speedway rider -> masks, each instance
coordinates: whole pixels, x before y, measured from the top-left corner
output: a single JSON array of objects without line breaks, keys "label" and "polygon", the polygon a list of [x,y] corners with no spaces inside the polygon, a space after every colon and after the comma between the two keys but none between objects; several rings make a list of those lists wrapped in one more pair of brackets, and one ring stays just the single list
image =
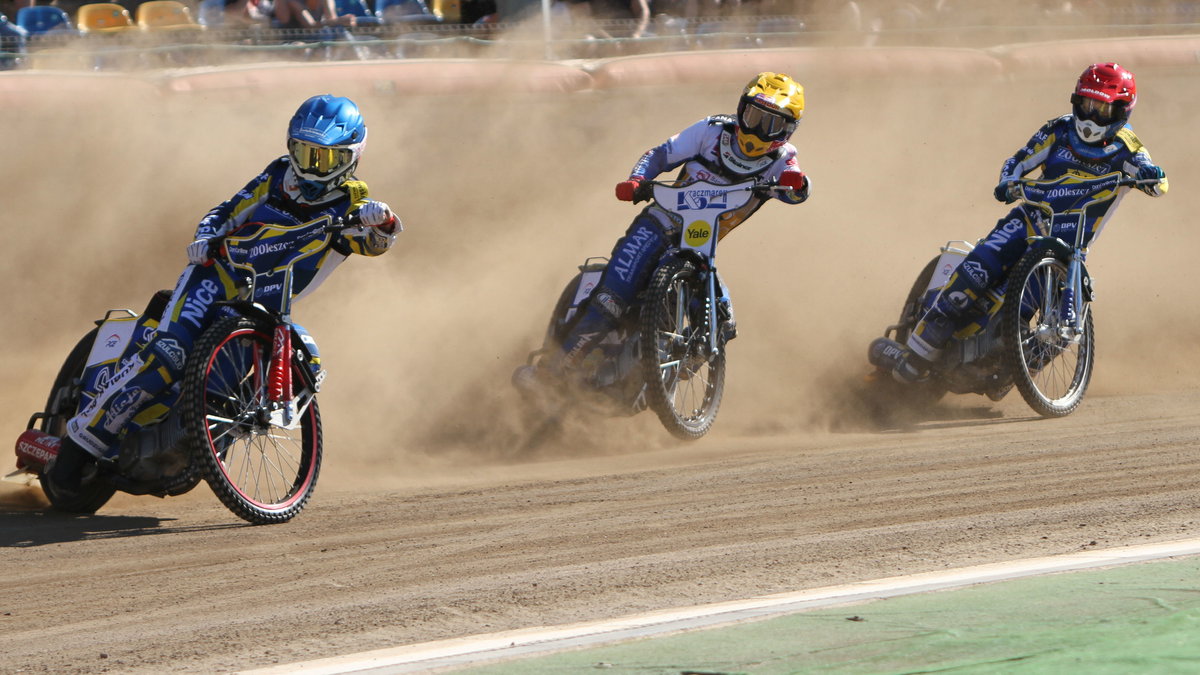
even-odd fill
[{"label": "speedway rider", "polygon": [[[718,237],[724,237],[773,197],[787,204],[799,204],[809,197],[809,181],[797,165],[796,150],[788,141],[804,113],[804,88],[788,75],[764,72],[754,77],[741,93],[736,116],[716,115],[704,118],[646,152],[635,165],[628,179],[616,184],[616,198],[635,203],[651,199],[653,186],[643,182],[681,166],[677,181],[704,180],[721,186],[751,180],[762,186],[778,185],[788,189],[752,197],[743,207],[721,219]],[[569,328],[560,352],[541,361],[536,369],[519,370],[514,381],[521,389],[532,389],[542,377],[557,381],[574,370],[613,328],[648,283],[653,270],[682,227],[679,217],[651,202],[634,220],[616,244],[595,289]]]},{"label": "speedway rider", "polygon": [[[1119,171],[1140,180],[1155,180],[1138,188],[1155,198],[1169,191],[1164,170],[1152,162],[1150,155],[1127,122],[1137,102],[1135,75],[1113,62],[1090,65],[1080,76],[1071,99],[1073,112],[1046,122],[1017,153],[1005,161],[993,196],[998,200],[1009,204],[1016,200],[1013,182],[1040,168],[1042,180],[1052,180],[1068,174],[1088,178]],[[923,380],[953,334],[970,324],[979,314],[976,301],[1005,280],[1007,274],[1027,250],[1030,238],[1038,235],[1043,216],[1039,209],[1022,204],[1010,210],[961,262],[903,346],[885,337],[872,342],[869,356],[873,365],[892,372],[897,380],[910,383]],[[1123,195],[1091,208],[1086,218],[1084,242],[1086,247],[1097,237]],[[1074,233],[1052,231],[1052,236],[1074,238]]]},{"label": "speedway rider", "polygon": [[[187,246],[188,265],[181,274],[155,332],[145,344],[132,345],[105,386],[85,409],[69,421],[58,455],[48,471],[53,490],[69,494],[79,491],[83,472],[92,461],[113,455],[123,432],[162,414],[153,403],[181,377],[186,358],[199,335],[225,311],[217,302],[237,298],[239,289],[225,266],[211,262],[210,238],[229,234],[252,235],[263,225],[274,225],[285,233],[269,239],[272,246],[282,245],[297,249],[314,242],[314,230],[356,212],[362,225],[336,234],[324,249],[299,261],[293,269],[293,293],[298,297],[312,292],[350,253],[376,257],[390,248],[402,226],[386,203],[368,199],[366,184],[354,179],[354,172],[365,145],[368,131],[357,105],[347,98],[322,95],[305,100],[288,123],[287,154],[275,160],[230,199],[212,209],[198,224],[194,242]],[[256,290],[256,301],[274,304],[268,296],[282,293],[281,284]]]}]

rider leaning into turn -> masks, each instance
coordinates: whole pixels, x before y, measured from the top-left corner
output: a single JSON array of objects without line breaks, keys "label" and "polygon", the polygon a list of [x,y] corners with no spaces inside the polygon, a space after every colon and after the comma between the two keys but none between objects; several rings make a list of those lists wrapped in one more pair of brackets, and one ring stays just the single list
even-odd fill
[{"label": "rider leaning into turn", "polygon": [[[788,141],[804,113],[804,88],[787,75],[765,72],[751,80],[740,97],[736,116],[714,115],[701,120],[643,154],[627,179],[615,185],[616,198],[637,203],[650,198],[652,186],[642,183],[681,166],[677,181],[702,180],[723,186],[753,179],[758,185],[779,185],[789,189],[771,194],[787,204],[799,204],[809,197],[809,181],[797,165],[796,150]],[[571,372],[615,326],[648,283],[655,266],[683,225],[675,215],[652,203],[638,215],[614,247],[597,286],[567,334],[560,353],[553,355],[538,368],[538,373],[558,377]],[[723,237],[745,220],[772,197],[754,195],[746,205],[721,220],[718,236]]]},{"label": "rider leaning into turn", "polygon": [[[1080,76],[1071,99],[1073,112],[1047,122],[1017,153],[1005,161],[994,194],[997,200],[1007,203],[1015,201],[1013,182],[1040,168],[1042,179],[1052,180],[1067,174],[1087,178],[1119,171],[1140,180],[1158,180],[1138,187],[1155,198],[1167,192],[1168,184],[1163,169],[1152,163],[1150,155],[1127,122],[1137,100],[1134,74],[1113,62],[1091,65]],[[913,383],[924,378],[953,334],[976,318],[975,303],[990,289],[1000,284],[1028,247],[1029,238],[1038,235],[1042,214],[1037,208],[1023,204],[1011,209],[962,261],[908,339],[906,348],[895,348],[895,343],[885,338],[877,341],[894,345],[873,345],[873,352],[889,355],[881,361],[891,362],[896,380]],[[1088,212],[1084,244],[1091,244],[1111,215],[1121,195]]]},{"label": "rider leaning into turn", "polygon": [[[288,123],[287,155],[273,161],[233,197],[211,210],[198,224],[194,242],[187,246],[188,265],[183,271],[153,336],[146,344],[134,346],[118,364],[104,388],[84,410],[70,420],[57,457],[47,474],[57,491],[77,492],[86,463],[112,454],[123,431],[158,415],[154,401],[181,377],[186,358],[200,334],[223,313],[218,301],[235,299],[239,292],[225,267],[210,262],[210,238],[232,233],[251,234],[261,224],[280,226],[285,233],[271,239],[272,244],[300,248],[312,242],[312,229],[357,212],[362,226],[346,230],[331,239],[326,249],[299,262],[293,272],[293,294],[298,297],[311,292],[350,254],[377,256],[389,250],[402,226],[386,203],[367,199],[367,186],[353,177],[367,139],[367,129],[357,105],[345,98],[322,95],[306,100]],[[256,301],[272,304],[270,296],[282,293],[282,285],[256,290]]]}]

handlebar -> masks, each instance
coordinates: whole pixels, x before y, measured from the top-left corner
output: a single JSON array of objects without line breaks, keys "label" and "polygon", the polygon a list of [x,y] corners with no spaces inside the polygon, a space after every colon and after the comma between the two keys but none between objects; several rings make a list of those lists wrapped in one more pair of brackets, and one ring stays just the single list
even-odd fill
[{"label": "handlebar", "polygon": [[[331,233],[340,232],[348,229],[362,226],[360,214],[357,210],[345,217],[339,217],[328,225],[322,227],[322,231]],[[209,238],[208,255],[210,259],[209,265],[220,256],[228,260],[228,253],[225,245],[226,239],[233,233],[227,233]]]},{"label": "handlebar", "polygon": [[[1052,180],[1020,179],[1008,182],[1008,195],[1014,199],[1038,204],[1045,203],[1045,199],[1066,196],[1078,196],[1082,200],[1105,190],[1120,187],[1137,187],[1157,184],[1161,182],[1159,178],[1145,179],[1136,179],[1119,172],[1115,172],[1088,179],[1065,176]],[[1060,194],[1052,194],[1057,189],[1062,190]]]},{"label": "handlebar", "polygon": [[756,196],[765,198],[774,194],[783,194],[791,191],[791,188],[775,183],[742,187],[716,185],[700,179],[685,181],[666,181],[649,179],[640,181],[634,194],[633,203],[651,200],[654,186],[673,188],[685,188],[702,183],[710,185],[717,189],[727,188],[726,192],[749,191]]},{"label": "handlebar", "polygon": [[1157,184],[1161,179],[1138,179],[1130,177],[1118,170],[1091,178],[1064,175],[1052,180],[1021,179],[1009,182],[1008,194],[1011,198],[1039,211],[1046,220],[1038,223],[1043,235],[1049,235],[1057,223],[1064,223],[1068,220],[1074,220],[1077,224],[1074,237],[1076,248],[1084,247],[1087,240],[1085,224],[1092,207],[1113,200],[1117,195],[1117,188]]},{"label": "handlebar", "polygon": [[727,188],[729,192],[748,190],[753,191],[764,190],[780,192],[790,190],[788,187],[779,185],[775,183],[745,187],[737,187],[734,185],[718,185],[699,179],[687,181],[664,181],[648,179],[640,181],[640,184],[644,186],[659,186],[673,188],[686,188],[697,184],[704,183],[711,185],[715,188]]}]

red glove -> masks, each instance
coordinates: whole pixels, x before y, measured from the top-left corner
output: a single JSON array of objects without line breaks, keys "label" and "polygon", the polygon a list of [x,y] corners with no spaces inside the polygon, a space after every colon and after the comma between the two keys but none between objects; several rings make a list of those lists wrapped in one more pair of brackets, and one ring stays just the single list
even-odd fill
[{"label": "red glove", "polygon": [[788,188],[795,192],[801,192],[806,186],[808,181],[804,173],[800,171],[793,171],[789,170],[781,173],[778,180],[778,185],[784,187]]},{"label": "red glove", "polygon": [[630,179],[618,183],[615,188],[615,193],[618,200],[632,202],[642,179],[639,177],[631,177]]}]

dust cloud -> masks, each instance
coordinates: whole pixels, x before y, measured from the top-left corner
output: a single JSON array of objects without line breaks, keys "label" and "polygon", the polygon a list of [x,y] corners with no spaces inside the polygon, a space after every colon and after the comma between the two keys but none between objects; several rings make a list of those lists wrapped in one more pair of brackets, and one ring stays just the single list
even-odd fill
[{"label": "dust cloud", "polygon": [[[436,97],[356,96],[371,131],[359,176],[403,218],[406,228],[393,251],[378,259],[352,258],[294,314],[316,337],[330,373],[321,401],[326,433],[325,487],[383,486],[431,471],[480,471],[512,456],[527,432],[509,382],[510,373],[538,343],[557,293],[585,257],[606,254],[639,208],[614,200],[612,191],[643,151],[704,115],[734,110],[739,86],[729,85],[576,94]],[[708,443],[730,443],[746,435],[811,435],[854,426],[861,411],[852,392],[866,371],[866,345],[895,319],[905,292],[922,266],[947,239],[976,240],[1006,211],[990,197],[1001,163],[1046,120],[1065,112],[1076,71],[980,82],[913,80],[830,81],[815,73],[791,73],[807,85],[808,111],[793,140],[814,187],[808,204],[769,204],[724,242],[718,259],[738,311],[740,336],[731,346],[725,403]],[[87,102],[87,115],[60,108],[25,121],[6,149],[3,282],[8,356],[0,364],[2,427],[13,439],[44,400],[50,381],[72,344],[110,307],[141,308],[156,289],[174,285],[196,222],[283,151],[286,124],[296,105],[311,91],[256,101],[204,94],[160,100],[115,95]],[[1191,221],[1198,141],[1190,121],[1200,99],[1195,78],[1180,73],[1139,72],[1140,101],[1132,121],[1176,188],[1160,201],[1130,194],[1089,262],[1097,285],[1098,360],[1092,396],[1188,387],[1199,356],[1200,303],[1192,291],[1191,260],[1200,232]],[[535,459],[641,451],[675,444],[648,413],[578,429],[533,455]]]}]

